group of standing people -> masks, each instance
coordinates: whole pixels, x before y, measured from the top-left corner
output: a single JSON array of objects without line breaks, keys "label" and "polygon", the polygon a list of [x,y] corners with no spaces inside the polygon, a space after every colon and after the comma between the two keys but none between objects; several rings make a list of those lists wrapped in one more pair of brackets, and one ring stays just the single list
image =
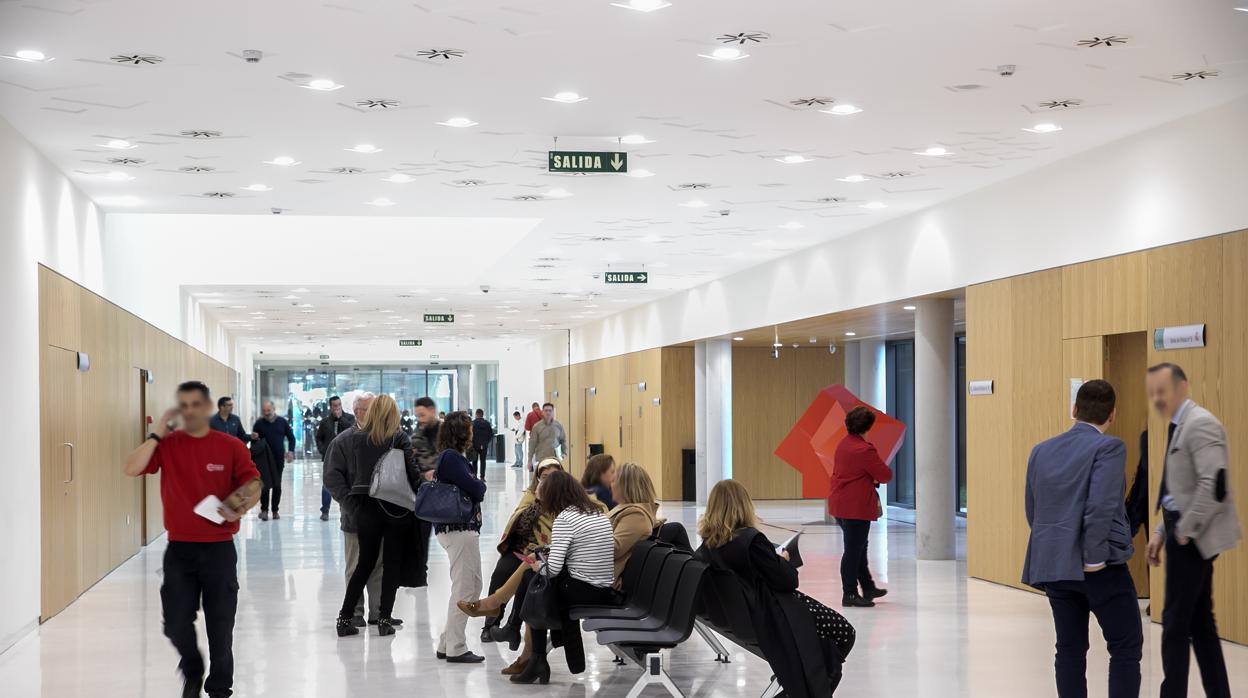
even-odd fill
[{"label": "group of standing people", "polygon": [[[1055,666],[1058,697],[1086,696],[1086,661],[1089,615],[1097,617],[1109,651],[1108,695],[1112,698],[1136,697],[1140,692],[1143,632],[1136,590],[1126,563],[1133,557],[1132,530],[1124,502],[1126,449],[1121,439],[1105,433],[1115,420],[1117,395],[1112,384],[1096,379],[1080,386],[1072,410],[1072,428],[1034,447],[1028,462],[1024,509],[1031,531],[1021,581],[1043,591],[1050,602],[1057,636]],[[1229,454],[1225,430],[1215,416],[1192,400],[1185,371],[1171,362],[1150,367],[1145,378],[1148,397],[1158,416],[1167,421],[1164,468],[1155,509],[1161,519],[1149,538],[1145,557],[1151,566],[1165,565],[1164,604],[1162,614],[1161,658],[1164,675],[1160,691],[1162,698],[1182,698],[1187,695],[1190,660],[1194,651],[1206,697],[1229,698],[1231,690],[1213,612],[1212,585],[1214,560],[1239,542],[1241,532],[1229,484]]]},{"label": "group of standing people", "polygon": [[[262,486],[260,501],[260,520],[280,519],[280,506],[282,494],[282,482],[285,465],[293,461],[296,444],[295,436],[291,426],[285,418],[278,415],[273,402],[268,400],[262,402],[261,417],[255,421],[250,432],[243,430],[241,419],[235,413],[232,397],[224,396],[217,400],[217,413],[211,416],[208,423],[211,430],[233,436],[248,446],[252,460],[260,475]],[[327,519],[328,504],[322,501],[322,520]],[[318,444],[321,435],[318,430]],[[341,414],[340,400],[338,410]]]}]

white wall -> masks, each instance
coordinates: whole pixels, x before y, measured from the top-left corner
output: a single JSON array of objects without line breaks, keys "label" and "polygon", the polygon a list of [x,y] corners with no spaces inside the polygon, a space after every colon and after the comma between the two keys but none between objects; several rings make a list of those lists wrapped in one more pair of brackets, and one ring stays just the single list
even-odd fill
[{"label": "white wall", "polygon": [[[1248,98],[1146,131],[942,204],[573,329],[571,359],[574,363],[926,294],[1047,268],[1248,228],[1248,205],[1244,175],[1248,154]],[[565,342],[552,338],[541,347],[544,367],[568,364]]]},{"label": "white wall", "polygon": [[40,608],[40,474],[38,296],[37,263],[42,263],[98,293],[103,285],[100,236],[101,218],[94,206],[4,120],[0,119],[0,152],[5,166],[0,169],[0,382],[7,396],[5,453],[0,460],[0,553],[0,652],[37,624]]}]

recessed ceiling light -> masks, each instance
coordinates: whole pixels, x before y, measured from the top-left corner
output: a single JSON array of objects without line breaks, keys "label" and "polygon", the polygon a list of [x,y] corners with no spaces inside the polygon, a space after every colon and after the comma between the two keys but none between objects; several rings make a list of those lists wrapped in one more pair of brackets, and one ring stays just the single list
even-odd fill
[{"label": "recessed ceiling light", "polygon": [[550,97],[542,97],[543,100],[568,104],[586,101],[589,98],[583,97],[574,91],[561,91]]},{"label": "recessed ceiling light", "polygon": [[435,302],[446,302],[448,299],[444,297],[440,297],[438,298],[431,299]]},{"label": "recessed ceiling light", "polygon": [[856,114],[864,111],[852,104],[844,103],[846,104],[838,104],[824,110],[819,110],[820,112],[840,116],[844,116]]},{"label": "recessed ceiling light", "polygon": [[869,180],[867,176],[860,174],[852,174],[838,179],[837,181],[852,183],[858,183],[865,182]]},{"label": "recessed ceiling light", "polygon": [[619,3],[611,3],[612,6],[643,12],[650,12],[672,6],[664,0],[627,0],[627,2]]},{"label": "recessed ceiling light", "polygon": [[750,57],[749,55],[740,49],[735,47],[724,46],[716,48],[709,54],[697,54],[701,57],[721,61],[735,61]]},{"label": "recessed ceiling light", "polygon": [[297,300],[301,297],[298,295],[291,294],[283,297],[283,299],[288,300]]},{"label": "recessed ceiling light", "polygon": [[414,181],[413,177],[409,175],[401,173],[396,173],[382,179],[382,181],[393,183],[401,183],[399,184],[408,183]]},{"label": "recessed ceiling light", "polygon": [[344,299],[340,299],[340,302],[348,304],[351,304],[358,303],[358,300],[353,298],[342,298]]},{"label": "recessed ceiling light", "polygon": [[905,305],[907,306],[903,306],[903,310],[912,311],[916,311],[917,307],[913,305]]},{"label": "recessed ceiling light", "polygon": [[363,202],[367,205],[382,207],[386,207],[395,205],[395,202],[385,197],[378,197],[369,201]]},{"label": "recessed ceiling light", "polygon": [[680,206],[690,208],[703,208],[709,205],[704,201],[699,199],[695,199],[679,204]]},{"label": "recessed ceiling light", "polygon": [[42,51],[31,49],[17,50],[11,57],[20,60],[28,62],[47,62],[54,59],[49,59]]},{"label": "recessed ceiling light", "polygon": [[309,80],[303,87],[319,91],[331,91],[339,89],[343,87],[343,85],[335,83],[332,79],[324,78]]},{"label": "recessed ceiling light", "polygon": [[945,156],[952,154],[948,149],[942,146],[932,146],[921,151],[917,151],[913,154],[936,157]]},{"label": "recessed ceiling light", "polygon": [[797,230],[802,229],[806,226],[798,221],[790,221],[785,223],[778,226],[779,228],[787,230]]},{"label": "recessed ceiling light", "polygon": [[731,339],[734,341],[744,341],[745,337],[736,336]]},{"label": "recessed ceiling light", "polygon": [[873,201],[862,205],[862,208],[877,210],[886,208],[886,204],[882,202],[877,201]]},{"label": "recessed ceiling light", "polygon": [[856,332],[848,331],[846,333],[845,331],[845,336],[850,336],[848,337],[856,336]]},{"label": "recessed ceiling light", "polygon": [[546,198],[566,198],[572,196],[570,192],[562,188],[554,188],[545,193]]},{"label": "recessed ceiling light", "polygon": [[1235,7],[1234,10],[1248,13],[1248,7]]},{"label": "recessed ceiling light", "polygon": [[775,158],[776,161],[785,164],[799,164],[812,161],[813,159],[797,154],[787,155],[779,158]]},{"label": "recessed ceiling light", "polygon": [[300,162],[289,156],[278,156],[268,161],[264,161],[265,164],[270,164],[280,166],[292,166],[300,164]]},{"label": "recessed ceiling light", "polygon": [[436,122],[441,125],[458,128],[465,128],[477,125],[479,123],[465,117],[453,117],[441,122]]},{"label": "recessed ceiling light", "polygon": [[620,142],[627,145],[635,145],[652,143],[655,141],[647,139],[644,135],[638,134],[631,134],[623,136],[619,140]]},{"label": "recessed ceiling light", "polygon": [[636,178],[646,178],[654,176],[654,173],[648,170],[644,169],[637,169],[625,173],[625,176]]},{"label": "recessed ceiling light", "polygon": [[252,184],[242,188],[246,190],[258,192],[272,191],[272,187],[260,183]]},{"label": "recessed ceiling light", "polygon": [[1040,133],[1040,134],[1057,132],[1063,130],[1061,126],[1053,123],[1039,123],[1030,128],[1025,128],[1022,130],[1034,133]]},{"label": "recessed ceiling light", "polygon": [[349,151],[364,154],[372,154],[382,152],[382,149],[370,144],[359,144],[351,148],[345,149]]},{"label": "recessed ceiling light", "polygon": [[102,197],[97,200],[100,205],[107,206],[135,206],[139,205],[143,202],[139,197],[130,195]]},{"label": "recessed ceiling light", "polygon": [[103,176],[110,181],[129,181],[134,179],[134,177],[125,172],[117,171],[110,171]]},{"label": "recessed ceiling light", "polygon": [[112,149],[131,149],[137,147],[128,140],[120,139],[111,139],[102,145],[102,147],[106,147]]}]

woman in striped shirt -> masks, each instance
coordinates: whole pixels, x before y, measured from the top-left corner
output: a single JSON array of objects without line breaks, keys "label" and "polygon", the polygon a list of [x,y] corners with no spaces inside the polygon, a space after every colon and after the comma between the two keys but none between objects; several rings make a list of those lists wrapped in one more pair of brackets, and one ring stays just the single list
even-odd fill
[{"label": "woman in striped shirt", "polygon": [[[618,602],[612,588],[614,581],[614,544],[613,529],[609,519],[574,477],[562,470],[548,474],[539,487],[538,498],[544,512],[554,515],[549,553],[543,563],[534,563],[533,568],[552,577],[560,609],[578,605],[604,605]],[[548,630],[532,628],[533,654],[524,671],[510,678],[516,683],[549,683],[550,669],[546,656],[548,641]],[[563,613],[562,639],[569,670],[575,675],[585,670],[585,656],[578,622],[570,619]]]}]

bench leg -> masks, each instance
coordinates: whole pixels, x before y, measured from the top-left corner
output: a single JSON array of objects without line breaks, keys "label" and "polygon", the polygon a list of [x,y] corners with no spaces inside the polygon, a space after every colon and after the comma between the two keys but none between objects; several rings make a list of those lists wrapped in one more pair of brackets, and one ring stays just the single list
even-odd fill
[{"label": "bench leg", "polygon": [[674,698],[684,698],[684,694],[679,690],[663,668],[662,655],[658,653],[644,656],[644,672],[627,694],[627,698],[638,698],[648,686],[656,684],[662,686]]},{"label": "bench leg", "polygon": [[769,684],[759,698],[772,698],[778,694],[783,690],[777,679],[774,676]]},{"label": "bench leg", "polygon": [[703,639],[712,649],[716,654],[716,661],[722,663],[730,663],[729,654],[727,650],[715,634],[700,621],[695,621],[694,628]]}]

